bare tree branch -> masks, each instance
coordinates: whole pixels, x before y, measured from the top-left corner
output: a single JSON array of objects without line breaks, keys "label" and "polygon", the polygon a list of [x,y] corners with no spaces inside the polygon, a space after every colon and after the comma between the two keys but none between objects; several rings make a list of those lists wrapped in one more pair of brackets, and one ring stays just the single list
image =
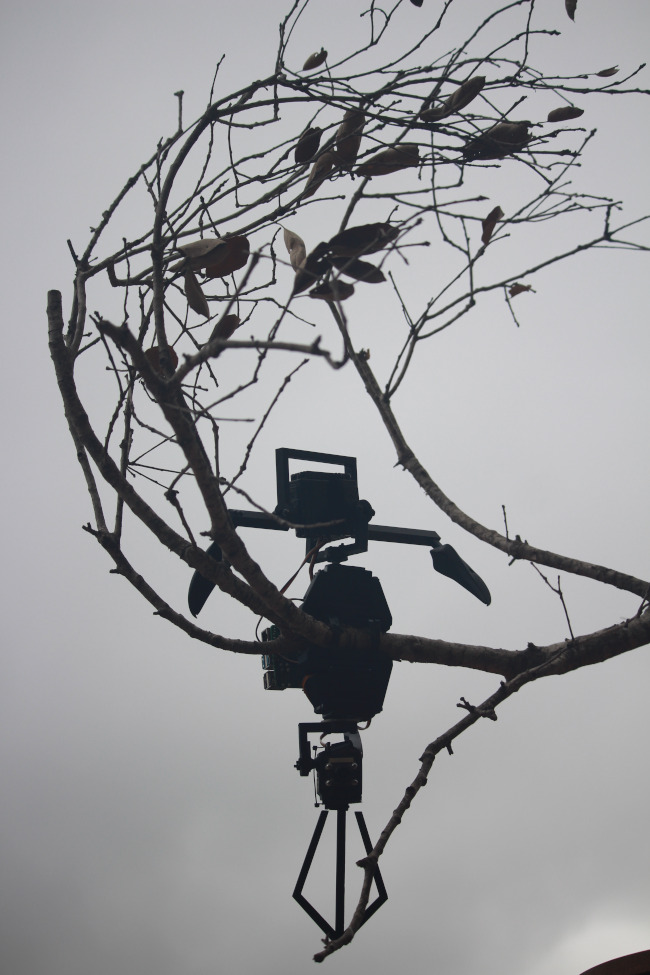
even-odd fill
[{"label": "bare tree branch", "polygon": [[[425,748],[419,769],[369,856],[360,863],[364,871],[358,906],[346,933],[315,956],[318,962],[351,941],[362,922],[379,856],[429,775],[435,756],[483,716],[495,720],[498,707],[527,683],[606,661],[650,642],[649,582],[620,570],[550,550],[510,534],[504,510],[505,535],[483,524],[443,491],[444,469],[435,474],[435,458],[414,452],[395,403],[417,384],[416,369],[441,332],[456,328],[494,295],[504,293],[503,314],[519,325],[512,298],[530,290],[550,267],[605,248],[646,255],[648,215],[620,216],[621,202],[582,187],[580,163],[593,152],[595,131],[580,120],[603,95],[638,99],[650,91],[632,86],[640,67],[561,77],[539,65],[540,44],[557,36],[534,0],[490,5],[454,40],[449,14],[456,0],[446,0],[435,21],[419,22],[401,48],[391,34],[406,5],[399,0],[381,6],[374,0],[360,15],[366,38],[330,59],[327,52],[307,61],[294,48],[296,26],[318,10],[311,0],[294,0],[282,21],[270,73],[229,94],[222,93],[222,61],[218,63],[206,111],[185,126],[182,91],[178,91],[178,125],[117,192],[82,248],[68,242],[74,268],[73,297],[66,329],[59,290],[47,295],[50,350],[72,439],[87,487],[94,523],[84,526],[154,612],[191,637],[222,651],[256,654],[260,645],[203,630],[155,591],[145,557],[132,560],[129,512],[162,548],[250,611],[278,627],[274,649],[291,659],[309,646],[371,650],[393,659],[478,670],[505,678],[498,690],[478,706],[461,699],[464,718]],[[457,643],[414,634],[372,633],[366,628],[332,627],[304,613],[252,556],[234,525],[225,497],[231,492],[284,527],[297,528],[259,499],[251,460],[263,438],[286,436],[284,404],[306,375],[320,405],[343,369],[354,377],[359,401],[370,399],[377,427],[363,431],[368,442],[387,434],[399,464],[452,523],[512,560],[529,560],[560,600],[571,639],[517,650]],[[635,616],[575,637],[560,581],[553,587],[540,565],[638,596],[642,601]],[[356,326],[378,295],[387,326],[371,351],[355,346]],[[494,205],[492,186],[503,172],[518,189],[509,213]],[[316,330],[324,304],[338,328],[333,337]],[[318,552],[332,523],[307,525]],[[119,221],[127,211],[141,222],[128,240]],[[198,544],[205,535],[219,546],[224,560],[210,557]],[[242,422],[254,423],[245,440],[237,440]],[[168,524],[171,504],[180,532]]]}]

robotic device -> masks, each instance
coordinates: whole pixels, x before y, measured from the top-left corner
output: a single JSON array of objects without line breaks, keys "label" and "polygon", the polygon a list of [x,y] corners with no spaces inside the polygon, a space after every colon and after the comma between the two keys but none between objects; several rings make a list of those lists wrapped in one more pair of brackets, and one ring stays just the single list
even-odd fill
[{"label": "robotic device", "polygon": [[[315,562],[330,563],[314,576],[301,606],[304,612],[336,629],[346,627],[360,628],[371,634],[370,649],[343,650],[309,645],[296,660],[288,660],[272,651],[272,643],[280,634],[274,625],[261,634],[269,649],[262,657],[265,689],[302,688],[321,722],[299,723],[299,758],[295,765],[302,777],[314,772],[317,796],[323,806],[292,896],[331,939],[344,932],[346,817],[350,804],[362,802],[362,752],[358,722],[367,722],[382,709],[393,661],[379,650],[380,634],[388,631],[393,621],[378,578],[363,568],[343,565],[348,556],[367,551],[369,541],[386,541],[429,546],[435,570],[457,582],[488,606],[492,599],[485,583],[436,532],[370,525],[374,512],[368,501],[358,499],[356,458],[283,448],[276,451],[276,463],[278,503],[273,515],[254,511],[228,510],[233,526],[287,531],[290,522]],[[336,811],[336,878],[335,921],[332,927],[302,894],[330,810]],[[194,617],[200,612],[215,585],[195,571],[189,587],[188,604]],[[302,471],[289,476],[290,459],[342,466],[343,472]],[[378,867],[373,875],[378,894],[366,910],[362,924],[388,899]],[[373,849],[362,812],[354,812],[366,854]],[[223,558],[215,542],[206,550],[217,562]],[[320,745],[311,748],[308,735],[320,733]],[[347,544],[333,545],[329,543],[352,538]],[[332,735],[341,736],[339,741],[323,741]]]}]

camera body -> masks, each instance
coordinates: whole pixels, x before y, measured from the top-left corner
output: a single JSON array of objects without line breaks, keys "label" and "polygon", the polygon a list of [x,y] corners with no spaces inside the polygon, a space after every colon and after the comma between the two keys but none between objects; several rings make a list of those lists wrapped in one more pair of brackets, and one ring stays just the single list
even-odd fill
[{"label": "camera body", "polygon": [[[262,656],[265,689],[272,690],[302,687],[315,712],[327,720],[344,719],[367,721],[381,711],[392,669],[392,660],[380,651],[377,645],[362,649],[331,647],[323,648],[311,644],[293,662],[271,652]],[[334,628],[353,627],[368,631],[378,645],[379,633],[388,631],[393,621],[379,581],[370,571],[354,566],[344,566],[333,563],[317,573],[306,594],[302,606],[305,612]],[[262,640],[272,642],[280,634],[275,626],[262,632]]]}]

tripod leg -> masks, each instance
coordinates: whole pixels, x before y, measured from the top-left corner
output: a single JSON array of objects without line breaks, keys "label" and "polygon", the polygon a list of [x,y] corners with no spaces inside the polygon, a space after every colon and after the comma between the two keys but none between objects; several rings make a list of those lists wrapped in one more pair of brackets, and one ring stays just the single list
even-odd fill
[{"label": "tripod leg", "polygon": [[329,938],[333,938],[336,934],[331,926],[313,906],[307,900],[302,893],[303,888],[313,861],[316,850],[319,843],[328,814],[324,809],[320,814],[293,893],[294,898],[304,910]]}]

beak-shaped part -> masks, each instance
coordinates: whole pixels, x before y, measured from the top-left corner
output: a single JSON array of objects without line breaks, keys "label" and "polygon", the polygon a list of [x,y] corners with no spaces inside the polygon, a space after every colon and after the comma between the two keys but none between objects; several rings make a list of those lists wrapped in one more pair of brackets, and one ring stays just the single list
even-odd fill
[{"label": "beak-shaped part", "polygon": [[[195,571],[191,580],[188,592],[188,604],[190,611],[195,618],[203,607],[208,598],[215,587],[215,583],[208,580],[197,571]],[[216,542],[213,542],[207,550],[206,554],[212,557],[216,562],[222,562],[222,555],[221,550]]]},{"label": "beak-shaped part", "polygon": [[452,546],[446,544],[437,546],[431,549],[431,555],[434,567],[436,571],[449,577],[458,583],[485,604],[490,606],[491,600],[491,595],[485,583],[480,577],[458,554]]}]

